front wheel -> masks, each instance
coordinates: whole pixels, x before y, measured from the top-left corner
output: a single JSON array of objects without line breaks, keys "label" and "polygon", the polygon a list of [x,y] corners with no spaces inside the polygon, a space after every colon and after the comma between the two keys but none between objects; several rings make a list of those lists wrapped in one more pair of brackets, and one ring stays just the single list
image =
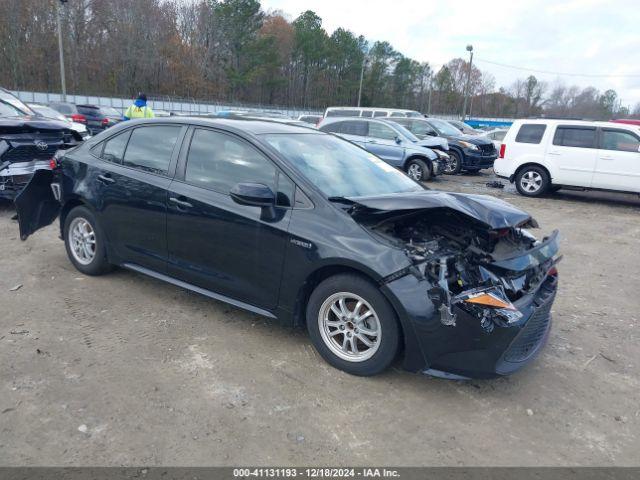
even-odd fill
[{"label": "front wheel", "polygon": [[344,274],[330,277],[319,284],[310,296],[306,311],[307,328],[312,342],[319,353],[329,364],[350,374],[362,376],[371,376],[382,372],[392,363],[399,349],[399,329],[394,310],[376,286],[360,276],[351,274]]},{"label": "front wheel", "polygon": [[459,153],[451,149],[448,153],[450,157],[448,161],[445,165],[444,172],[446,174],[452,175],[459,174],[462,168],[462,162]]},{"label": "front wheel", "polygon": [[65,245],[69,259],[78,270],[83,273],[89,275],[100,275],[108,272],[113,267],[107,262],[104,238],[93,214],[87,207],[79,206],[72,209],[67,216],[65,220],[63,229]]},{"label": "front wheel", "polygon": [[431,170],[428,164],[424,161],[420,159],[413,159],[408,162],[407,167],[407,173],[409,177],[416,181],[425,181],[431,179]]},{"label": "front wheel", "polygon": [[532,197],[539,197],[548,191],[551,186],[551,182],[548,174],[543,168],[533,165],[527,166],[518,171],[515,178],[516,187],[519,193],[525,196]]}]

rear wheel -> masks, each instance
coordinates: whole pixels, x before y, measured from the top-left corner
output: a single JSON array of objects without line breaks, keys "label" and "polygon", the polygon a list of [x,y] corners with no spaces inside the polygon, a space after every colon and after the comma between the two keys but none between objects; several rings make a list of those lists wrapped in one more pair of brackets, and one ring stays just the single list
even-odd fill
[{"label": "rear wheel", "polygon": [[543,168],[533,165],[529,166],[526,166],[519,170],[515,179],[516,187],[519,193],[525,196],[536,197],[543,195],[549,190],[551,184],[549,176]]},{"label": "rear wheel", "polygon": [[408,176],[417,181],[425,181],[431,179],[431,170],[429,165],[424,161],[420,159],[413,159],[408,162],[407,167],[407,172]]},{"label": "rear wheel", "polygon": [[307,329],[314,346],[323,358],[334,367],[354,375],[369,376],[382,372],[392,363],[398,351],[399,345],[399,329],[394,310],[376,286],[360,276],[351,274],[344,274],[330,277],[319,284],[310,296],[306,312]]},{"label": "rear wheel", "polygon": [[104,238],[93,214],[87,207],[79,206],[72,209],[66,217],[63,229],[65,245],[69,259],[78,270],[83,273],[89,275],[100,275],[106,273],[111,270],[112,266],[107,262]]},{"label": "rear wheel", "polygon": [[449,152],[449,161],[445,164],[444,173],[450,175],[459,174],[461,170],[462,166],[461,158],[459,153],[452,149]]}]

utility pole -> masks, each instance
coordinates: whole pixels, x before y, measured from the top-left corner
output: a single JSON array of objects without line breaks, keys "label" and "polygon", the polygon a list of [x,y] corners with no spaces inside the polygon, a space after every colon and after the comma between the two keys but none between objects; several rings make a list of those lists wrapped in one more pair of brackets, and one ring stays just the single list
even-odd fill
[{"label": "utility pole", "polygon": [[467,75],[467,79],[465,91],[463,107],[462,114],[462,121],[464,121],[466,117],[467,104],[468,100],[470,84],[470,78],[472,69],[473,53],[473,45],[467,45],[466,49],[470,54],[470,58],[468,70]]},{"label": "utility pole", "polygon": [[364,72],[367,58],[366,53],[363,57],[362,65],[361,69],[359,85],[358,98],[357,106],[360,107],[361,105],[361,101],[363,82]]},{"label": "utility pole", "polygon": [[433,73],[431,72],[430,71],[429,82],[428,104],[427,111],[428,118],[431,114],[432,94],[433,88]]},{"label": "utility pole", "polygon": [[58,39],[59,53],[60,71],[62,94],[62,101],[66,101],[66,87],[65,74],[64,59],[62,38],[61,25],[61,5],[66,3],[68,0],[60,0],[57,4],[57,29]]}]

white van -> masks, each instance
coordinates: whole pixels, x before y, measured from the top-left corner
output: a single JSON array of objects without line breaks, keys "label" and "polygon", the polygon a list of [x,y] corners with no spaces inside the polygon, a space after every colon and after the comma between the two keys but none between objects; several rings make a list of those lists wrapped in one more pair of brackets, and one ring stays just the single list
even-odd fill
[{"label": "white van", "polygon": [[514,182],[519,193],[526,196],[535,197],[564,187],[583,190],[592,189],[640,193],[640,127],[621,123],[539,119],[535,120],[518,120],[513,123],[503,140],[498,158],[494,163],[494,170],[497,175]]},{"label": "white van", "polygon": [[409,118],[424,118],[424,116],[419,112],[413,110],[369,107],[330,107],[325,110],[324,118],[333,117],[386,117]]}]

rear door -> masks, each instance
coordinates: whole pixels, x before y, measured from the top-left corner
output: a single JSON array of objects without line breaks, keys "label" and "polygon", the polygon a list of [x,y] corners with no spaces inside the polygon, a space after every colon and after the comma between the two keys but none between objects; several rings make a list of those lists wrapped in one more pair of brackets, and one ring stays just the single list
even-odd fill
[{"label": "rear door", "polygon": [[599,147],[597,154],[597,162],[592,184],[594,188],[612,189],[633,192],[640,192],[640,137],[634,133],[624,129],[608,128],[601,128]]},{"label": "rear door", "polygon": [[367,141],[365,148],[382,159],[386,162],[396,167],[402,167],[404,158],[404,147],[396,142],[397,133],[389,126],[373,121],[368,123],[368,132]]},{"label": "rear door", "polygon": [[[178,172],[170,187],[167,228],[169,259],[169,274],[184,281],[255,306],[269,309],[276,306],[280,284],[295,186],[264,154],[246,140],[226,132],[203,128],[194,128],[181,153]],[[259,207],[240,205],[233,201],[228,192],[237,184],[244,182],[260,183],[269,186],[277,195],[278,203],[271,213]]]},{"label": "rear door", "polygon": [[577,125],[558,125],[551,142],[547,149],[547,161],[554,166],[553,183],[576,186],[590,187],[591,185],[596,165],[597,153],[597,131],[596,127]]},{"label": "rear door", "polygon": [[133,263],[161,273],[166,272],[167,252],[166,234],[167,192],[177,161],[177,146],[186,131],[186,127],[179,125],[160,125],[154,124],[129,129],[102,142],[102,150],[91,151],[100,158],[90,180],[94,195],[100,223],[105,231],[110,251],[118,263]]}]

